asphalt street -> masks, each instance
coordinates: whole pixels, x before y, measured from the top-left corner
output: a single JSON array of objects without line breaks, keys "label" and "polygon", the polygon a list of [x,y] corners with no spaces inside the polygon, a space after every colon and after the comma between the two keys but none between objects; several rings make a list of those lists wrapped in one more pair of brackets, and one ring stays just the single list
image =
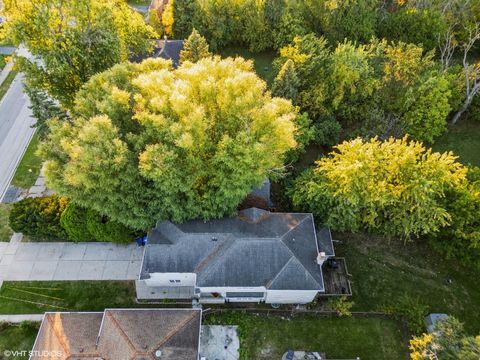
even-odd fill
[{"label": "asphalt street", "polygon": [[18,74],[14,80],[11,86],[0,103],[0,202],[3,197],[10,183],[16,168],[22,157],[30,141],[35,130],[30,126],[36,123],[29,108],[29,101],[27,95],[23,93],[22,74]]}]

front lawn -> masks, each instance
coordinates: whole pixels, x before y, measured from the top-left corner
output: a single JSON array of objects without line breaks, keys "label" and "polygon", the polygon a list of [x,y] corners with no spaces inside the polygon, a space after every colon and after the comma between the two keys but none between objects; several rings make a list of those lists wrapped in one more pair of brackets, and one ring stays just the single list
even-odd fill
[{"label": "front lawn", "polygon": [[427,312],[439,312],[453,315],[463,322],[468,333],[475,335],[480,334],[480,314],[479,310],[480,298],[479,275],[467,268],[461,266],[454,261],[448,261],[443,256],[433,252],[427,244],[422,245],[411,243],[405,245],[399,240],[393,240],[389,243],[384,239],[373,237],[348,234],[334,234],[334,238],[344,242],[336,244],[336,254],[346,258],[349,271],[352,276],[352,287],[354,295],[352,299],[355,303],[352,311],[385,311],[402,304],[410,310],[415,306],[425,306]]},{"label": "front lawn", "polygon": [[9,215],[11,206],[10,204],[6,204],[0,203],[0,242],[6,242],[10,241],[10,238],[13,233],[9,226]]},{"label": "front lawn", "polygon": [[253,53],[244,48],[236,47],[229,47],[231,48],[226,48],[220,51],[220,55],[225,58],[226,57],[234,57],[239,56],[248,59],[253,60],[256,73],[260,77],[264,80],[270,85],[271,85],[276,75],[276,72],[272,64],[276,56],[276,52],[272,50],[258,53]]},{"label": "front lawn", "polygon": [[[33,347],[40,324],[41,323],[27,322],[19,324],[0,323],[0,359],[13,359],[17,360],[24,359],[28,359],[28,353]],[[24,356],[22,356],[18,353],[10,353],[12,352],[25,352]]]},{"label": "front lawn", "polygon": [[322,352],[326,353],[327,358],[342,359],[354,359],[359,356],[361,359],[378,360],[406,359],[407,351],[399,324],[393,320],[379,318],[353,317],[321,317],[309,315],[302,316],[298,315],[292,318],[273,315],[266,316],[237,312],[227,312],[222,314],[207,315],[204,323],[239,325],[241,359],[280,359],[284,352],[288,350],[301,350]]},{"label": "front lawn", "polygon": [[121,308],[140,307],[135,302],[135,287],[133,281],[55,281],[47,282],[43,281],[33,282],[15,282],[5,281],[0,290],[0,314],[18,314],[41,313],[48,311],[102,311],[106,308]]},{"label": "front lawn", "polygon": [[456,125],[450,126],[448,132],[438,139],[433,146],[433,149],[437,151],[453,151],[459,158],[462,163],[476,166],[480,166],[480,121],[472,119],[465,119],[461,118]]},{"label": "front lawn", "polygon": [[39,144],[39,136],[35,133],[32,138],[24,155],[16,170],[15,174],[12,180],[12,185],[20,188],[27,189],[34,185],[36,180],[39,176],[42,165],[42,159],[35,154]]}]

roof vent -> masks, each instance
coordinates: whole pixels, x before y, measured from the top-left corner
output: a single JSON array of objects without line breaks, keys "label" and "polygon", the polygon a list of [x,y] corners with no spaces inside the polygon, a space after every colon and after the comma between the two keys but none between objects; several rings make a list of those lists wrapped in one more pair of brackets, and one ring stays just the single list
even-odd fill
[{"label": "roof vent", "polygon": [[162,351],[161,350],[157,350],[155,353],[155,357],[158,359],[160,359],[162,355]]}]

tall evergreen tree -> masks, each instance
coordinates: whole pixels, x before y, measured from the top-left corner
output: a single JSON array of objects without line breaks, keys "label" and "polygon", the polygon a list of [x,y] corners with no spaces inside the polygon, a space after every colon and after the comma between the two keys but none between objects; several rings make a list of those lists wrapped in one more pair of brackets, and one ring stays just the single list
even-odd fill
[{"label": "tall evergreen tree", "polygon": [[293,103],[297,103],[298,93],[298,87],[300,86],[300,82],[296,72],[294,62],[289,58],[284,64],[281,69],[274,82],[272,88],[272,93],[274,96],[286,98],[292,100]]},{"label": "tall evergreen tree", "polygon": [[205,38],[199,34],[197,30],[194,28],[191,33],[187,40],[185,41],[183,50],[181,51],[180,58],[180,62],[190,61],[195,63],[196,62],[203,58],[210,57],[209,46]]},{"label": "tall evergreen tree", "polygon": [[37,134],[42,138],[44,138],[48,132],[47,120],[54,118],[61,120],[67,119],[68,115],[66,111],[51,98],[45,91],[25,83],[24,89],[29,97],[31,104],[29,107],[31,109],[36,122],[33,126],[37,128]]}]

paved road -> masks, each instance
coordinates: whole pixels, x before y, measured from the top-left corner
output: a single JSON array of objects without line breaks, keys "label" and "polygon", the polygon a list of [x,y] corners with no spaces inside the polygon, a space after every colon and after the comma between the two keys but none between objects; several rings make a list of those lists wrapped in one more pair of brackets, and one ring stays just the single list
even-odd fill
[{"label": "paved road", "polygon": [[134,280],[138,278],[143,254],[143,249],[134,244],[126,246],[107,243],[80,243],[58,242],[26,243],[20,242],[21,234],[15,234],[10,243],[0,242],[0,280],[30,281],[39,280],[45,281],[56,280]]},{"label": "paved road", "polygon": [[4,97],[0,104],[0,202],[3,197],[8,187],[18,165],[30,141],[35,130],[30,126],[36,122],[32,116],[31,111],[28,107],[30,103],[26,94],[24,94],[22,80],[23,76],[19,73],[14,80],[10,88]]}]

